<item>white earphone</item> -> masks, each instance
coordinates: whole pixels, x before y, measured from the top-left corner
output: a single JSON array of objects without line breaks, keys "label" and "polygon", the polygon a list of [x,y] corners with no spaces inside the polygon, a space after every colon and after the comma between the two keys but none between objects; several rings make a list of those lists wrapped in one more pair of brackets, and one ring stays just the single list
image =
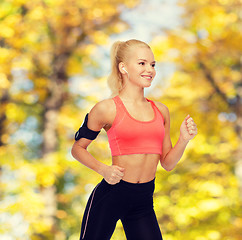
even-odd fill
[{"label": "white earphone", "polygon": [[128,74],[127,70],[123,67],[122,69]]}]

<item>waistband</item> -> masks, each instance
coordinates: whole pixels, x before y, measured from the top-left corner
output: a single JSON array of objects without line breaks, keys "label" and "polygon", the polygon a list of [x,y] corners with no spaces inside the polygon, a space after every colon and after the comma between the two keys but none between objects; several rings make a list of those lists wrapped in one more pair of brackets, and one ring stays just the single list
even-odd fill
[{"label": "waistband", "polygon": [[155,177],[153,180],[147,182],[141,183],[132,183],[127,181],[121,180],[120,180],[119,184],[130,186],[135,186],[133,187],[141,186],[142,187],[148,185],[153,185],[155,181]]},{"label": "waistband", "polygon": [[122,180],[119,183],[112,185],[106,182],[104,178],[102,181],[103,184],[112,188],[120,188],[125,189],[132,192],[132,191],[137,192],[153,192],[155,187],[155,178],[152,180],[147,182],[141,183],[133,183]]},{"label": "waistband", "polygon": [[155,179],[152,180],[147,182],[141,183],[133,183],[122,180],[117,184],[121,189],[125,189],[132,194],[153,194],[155,187]]}]

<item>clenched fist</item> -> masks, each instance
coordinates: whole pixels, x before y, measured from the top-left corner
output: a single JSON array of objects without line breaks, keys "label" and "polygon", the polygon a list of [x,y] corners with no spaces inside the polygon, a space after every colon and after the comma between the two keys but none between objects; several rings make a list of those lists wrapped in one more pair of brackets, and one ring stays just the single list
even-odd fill
[{"label": "clenched fist", "polygon": [[106,182],[108,182],[108,183],[113,185],[120,182],[120,181],[123,177],[124,175],[124,171],[125,169],[116,165],[111,165],[113,166],[107,166],[104,171],[103,176]]},{"label": "clenched fist", "polygon": [[182,123],[180,129],[180,134],[181,138],[188,141],[194,138],[197,134],[197,126],[194,121],[190,116],[189,114]]}]

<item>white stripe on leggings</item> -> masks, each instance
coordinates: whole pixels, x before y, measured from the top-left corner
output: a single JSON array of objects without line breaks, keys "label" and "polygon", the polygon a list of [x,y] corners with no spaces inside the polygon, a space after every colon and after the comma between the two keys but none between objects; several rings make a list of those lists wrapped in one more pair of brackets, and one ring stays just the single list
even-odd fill
[{"label": "white stripe on leggings", "polygon": [[91,208],[94,196],[95,192],[97,188],[100,184],[100,182],[95,188],[93,191],[93,193],[90,204],[88,211],[86,220],[85,225],[84,231],[83,234],[82,239],[84,239],[86,231],[88,221],[89,215]]}]

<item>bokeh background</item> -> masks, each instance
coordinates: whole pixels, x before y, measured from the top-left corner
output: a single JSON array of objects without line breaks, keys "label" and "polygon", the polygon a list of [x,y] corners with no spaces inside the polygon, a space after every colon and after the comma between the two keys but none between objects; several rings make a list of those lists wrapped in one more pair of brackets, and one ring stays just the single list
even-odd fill
[{"label": "bokeh background", "polygon": [[[88,196],[101,177],[74,160],[70,153],[75,131],[80,127],[85,115],[95,103],[110,96],[106,83],[106,79],[110,69],[109,50],[114,41],[135,38],[145,41],[152,47],[157,61],[157,75],[151,88],[146,90],[146,97],[162,102],[168,106],[171,116],[171,137],[174,145],[179,135],[179,128],[182,121],[188,113],[193,117],[198,126],[198,135],[190,143],[181,161],[173,171],[167,172],[159,166],[156,178],[156,187],[154,201],[159,223],[165,240],[242,240],[241,192],[242,180],[242,74],[242,0],[236,0],[96,0],[0,0],[0,213],[0,240],[79,240],[81,219]],[[107,164],[112,164],[106,134],[102,132],[89,148],[90,152],[98,159]],[[112,239],[117,240],[125,239],[121,224],[119,221]]]}]

